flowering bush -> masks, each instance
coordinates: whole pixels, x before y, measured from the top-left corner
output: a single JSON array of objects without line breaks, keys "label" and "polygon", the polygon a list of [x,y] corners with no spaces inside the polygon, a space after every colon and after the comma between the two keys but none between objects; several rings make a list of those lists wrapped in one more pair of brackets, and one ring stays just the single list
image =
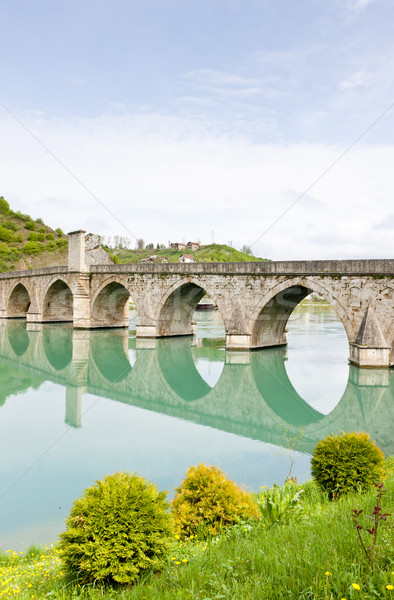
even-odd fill
[{"label": "flowering bush", "polygon": [[236,523],[243,518],[258,517],[258,509],[250,493],[238,487],[236,483],[228,479],[221,469],[215,466],[208,466],[202,464],[189,468],[180,487],[175,488],[176,494],[172,502],[172,509],[175,527],[177,533],[184,536],[197,535],[204,537],[217,534],[223,528]]}]

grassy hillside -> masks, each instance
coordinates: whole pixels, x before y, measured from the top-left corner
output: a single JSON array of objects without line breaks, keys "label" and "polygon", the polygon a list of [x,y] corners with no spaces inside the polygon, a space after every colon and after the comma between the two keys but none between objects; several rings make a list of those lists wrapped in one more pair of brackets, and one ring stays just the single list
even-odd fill
[{"label": "grassy hillside", "polygon": [[189,250],[179,251],[166,248],[162,249],[126,250],[117,250],[109,249],[117,258],[119,263],[138,263],[141,259],[148,258],[152,255],[159,257],[154,262],[161,262],[162,258],[167,258],[168,262],[173,263],[179,262],[180,256],[185,253],[194,256],[197,262],[246,262],[268,260],[252,256],[226,245],[214,244],[202,246],[199,249],[193,252]]},{"label": "grassy hillside", "polygon": [[11,210],[8,203],[4,198],[0,196],[0,272],[29,269],[54,265],[66,265],[67,259],[68,239],[60,229],[54,230],[45,224],[41,218],[33,220],[30,216]]},{"label": "grassy hillside", "polygon": [[[67,265],[68,238],[60,229],[53,229],[44,223],[41,218],[34,220],[29,215],[13,211],[6,200],[0,196],[0,272],[55,266]],[[182,251],[173,250],[168,248],[158,249],[131,250],[106,248],[115,261],[123,264],[130,263],[139,263],[141,259],[148,258],[152,255],[157,255],[155,262],[161,263],[164,257],[171,263],[178,263],[181,255],[185,253],[193,255],[197,262],[246,262],[267,260],[244,253],[226,245],[212,244],[199,247],[194,253],[188,250]]]}]

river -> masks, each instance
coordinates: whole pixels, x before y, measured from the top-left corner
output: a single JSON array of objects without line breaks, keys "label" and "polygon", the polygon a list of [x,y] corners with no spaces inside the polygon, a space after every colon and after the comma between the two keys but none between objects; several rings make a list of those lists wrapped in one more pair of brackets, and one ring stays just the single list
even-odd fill
[{"label": "river", "polygon": [[394,374],[392,370],[359,369],[349,365],[346,334],[335,313],[327,306],[297,308],[289,322],[289,343],[287,347],[250,352],[225,352],[222,319],[217,311],[196,311],[197,332],[195,337],[149,340],[135,339],[135,314],[130,311],[130,330],[81,331],[62,324],[28,325],[22,320],[0,321],[0,548],[21,550],[33,543],[48,544],[56,541],[74,500],[97,479],[119,470],[136,472],[173,494],[174,487],[180,483],[188,467],[202,462],[218,465],[236,482],[256,491],[263,485],[281,484],[289,473],[302,482],[310,477],[310,457],[317,442],[328,434],[344,431],[368,431],[387,456],[394,454],[391,429],[394,416]]}]

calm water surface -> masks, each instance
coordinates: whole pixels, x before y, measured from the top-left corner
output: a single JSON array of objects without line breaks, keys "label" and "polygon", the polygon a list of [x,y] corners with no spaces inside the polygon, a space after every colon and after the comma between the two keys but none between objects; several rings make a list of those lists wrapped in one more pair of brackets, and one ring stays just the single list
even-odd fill
[{"label": "calm water surface", "polygon": [[2,321],[0,328],[0,547],[18,550],[33,544],[55,542],[73,502],[95,480],[118,470],[137,472],[171,493],[180,482],[189,466],[200,463],[219,464],[231,478],[255,491],[260,486],[283,482],[295,457],[292,473],[301,481],[310,476],[310,456],[316,443],[331,432],[367,430],[387,455],[394,454],[391,427],[394,415],[394,372],[387,370],[362,370],[349,366],[346,335],[334,312],[326,307],[295,310],[289,324],[289,344],[287,348],[250,352],[225,352],[224,329],[218,312],[195,312],[198,327],[196,337],[161,340],[136,340],[134,333],[135,316],[131,312],[130,330],[74,331],[66,325],[42,325],[31,331],[24,321],[14,320]]}]

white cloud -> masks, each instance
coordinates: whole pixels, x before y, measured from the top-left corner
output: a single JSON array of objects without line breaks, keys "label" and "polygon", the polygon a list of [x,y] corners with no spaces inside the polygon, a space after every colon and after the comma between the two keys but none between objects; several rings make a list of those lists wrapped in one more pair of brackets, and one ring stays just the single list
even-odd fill
[{"label": "white cloud", "polygon": [[[47,120],[41,116],[25,114],[22,121],[53,153],[135,236],[154,242],[188,238],[210,243],[212,229],[217,242],[232,240],[235,246],[253,243],[265,230],[270,229],[254,247],[255,254],[276,259],[371,257],[392,257],[392,234],[382,230],[377,238],[373,225],[388,218],[392,213],[394,146],[358,144],[271,228],[272,224],[343,151],[343,147],[320,144],[257,144],[236,136],[219,133],[214,124],[152,114],[138,115],[103,115],[95,119]],[[113,217],[13,119],[5,118],[0,124],[3,132],[0,153],[2,172],[0,195],[4,195],[15,209],[43,218],[48,224],[68,231],[80,228],[106,235],[129,235]]]},{"label": "white cloud", "polygon": [[354,88],[366,87],[370,85],[372,79],[370,74],[362,71],[354,73],[344,80],[339,84],[339,89],[346,91],[356,89]]},{"label": "white cloud", "polygon": [[377,0],[347,0],[347,7],[353,12],[358,13],[363,11],[371,4]]}]

